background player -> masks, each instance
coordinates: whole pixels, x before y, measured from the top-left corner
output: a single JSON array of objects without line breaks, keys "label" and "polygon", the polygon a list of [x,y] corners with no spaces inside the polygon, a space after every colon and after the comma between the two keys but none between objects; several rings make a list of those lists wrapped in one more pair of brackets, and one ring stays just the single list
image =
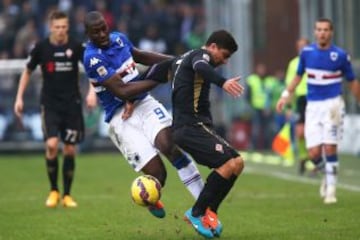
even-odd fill
[{"label": "background player", "polygon": [[348,82],[351,91],[360,102],[360,92],[359,83],[355,78],[352,68],[349,55],[342,49],[332,43],[333,31],[333,25],[330,19],[320,19],[316,21],[314,32],[316,43],[311,44],[303,48],[300,58],[297,75],[283,93],[277,104],[277,110],[281,111],[283,107],[287,102],[290,96],[301,81],[301,77],[306,71],[307,77],[307,85],[308,89],[307,98],[305,129],[305,134],[306,144],[310,158],[316,166],[320,169],[322,168],[322,153],[324,153],[326,158],[325,169],[325,178],[319,192],[323,198],[325,204],[337,203],[336,192],[337,175],[339,164],[338,160],[337,147],[342,134],[343,122],[345,111],[344,102],[342,98],[342,77],[344,76]]},{"label": "background player", "polygon": [[[75,169],[75,164],[76,144],[83,140],[84,136],[84,125],[82,111],[82,102],[79,87],[79,70],[78,65],[82,60],[84,49],[81,44],[68,36],[69,20],[65,13],[55,11],[50,16],[50,33],[49,37],[37,43],[30,53],[30,59],[25,70],[23,71],[19,82],[17,95],[14,107],[14,111],[17,117],[21,118],[24,104],[23,100],[23,96],[29,82],[31,74],[39,64],[40,64],[43,78],[43,85],[41,93],[41,105],[42,123],[45,142],[45,154],[47,170],[50,183],[51,191],[46,201],[46,207],[56,207],[60,199],[60,195],[57,181],[58,179],[58,157],[59,137],[64,142],[63,151],[63,164],[62,168],[63,180],[63,193],[62,204],[66,207],[75,207],[78,205],[70,195]],[[90,86],[86,101],[88,107],[92,108],[96,106],[96,96],[92,87]]]},{"label": "background player", "polygon": [[[85,29],[90,40],[87,45],[84,57],[84,65],[88,76],[94,87],[106,114],[105,120],[110,126],[109,136],[135,171],[141,171],[157,178],[164,187],[166,176],[166,170],[158,152],[163,153],[177,169],[181,180],[196,199],[204,185],[196,165],[177,149],[172,140],[170,128],[172,118],[163,106],[145,91],[150,89],[156,85],[151,81],[143,81],[134,62],[149,65],[165,60],[169,60],[169,62],[151,67],[145,74],[147,79],[154,77],[167,81],[167,73],[172,56],[143,51],[136,49],[124,34],[117,32],[109,33],[109,28],[100,12],[89,12],[85,19]],[[158,202],[155,206],[150,206],[149,211],[157,217],[165,217],[162,203]],[[135,107],[130,118],[124,119],[123,113],[126,113],[125,100],[132,101]]]},{"label": "background player", "polygon": [[231,78],[227,80],[218,74],[213,68],[226,63],[231,56],[237,49],[237,44],[233,37],[227,31],[221,30],[212,33],[204,46],[200,49],[192,50],[184,54],[175,60],[172,71],[174,73],[173,80],[173,93],[172,97],[173,109],[173,132],[175,143],[191,155],[197,163],[201,164],[213,169],[207,178],[207,181],[196,202],[185,214],[186,218],[200,234],[208,238],[219,236],[222,230],[222,226],[216,215],[219,206],[231,189],[237,178],[243,170],[244,162],[242,158],[235,149],[230,146],[223,138],[216,134],[213,126],[209,98],[210,84],[212,83],[222,88],[231,95],[237,97],[242,93],[243,87],[238,83],[239,77]]},{"label": "background player", "polygon": [[[299,161],[299,174],[303,175],[306,169],[306,162],[308,159],[307,151],[305,143],[304,132],[305,114],[306,102],[307,86],[306,79],[308,75],[304,74],[299,84],[294,93],[294,106],[293,108],[298,115],[296,120],[295,131],[296,147],[297,153],[297,157]],[[308,39],[304,38],[301,38],[296,41],[296,47],[298,55],[291,60],[288,65],[286,72],[285,82],[287,86],[288,86],[297,74],[297,69],[300,59],[299,55],[304,46],[308,45],[309,43]]]}]

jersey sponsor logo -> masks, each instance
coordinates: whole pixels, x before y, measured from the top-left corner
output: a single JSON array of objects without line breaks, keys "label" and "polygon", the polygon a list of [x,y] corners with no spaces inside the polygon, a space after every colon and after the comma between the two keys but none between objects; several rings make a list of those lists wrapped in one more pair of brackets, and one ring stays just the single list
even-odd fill
[{"label": "jersey sponsor logo", "polygon": [[208,62],[210,62],[210,56],[209,55],[204,53],[202,57],[204,59]]},{"label": "jersey sponsor logo", "polygon": [[222,153],[224,153],[223,145],[221,144],[216,144],[215,147],[215,151]]},{"label": "jersey sponsor logo", "polygon": [[332,61],[336,61],[338,58],[338,53],[336,52],[330,52],[330,58]]},{"label": "jersey sponsor logo", "polygon": [[99,76],[103,77],[107,75],[108,73],[108,72],[104,66],[101,66],[96,69],[96,70],[99,75]]},{"label": "jersey sponsor logo", "polygon": [[64,57],[65,55],[65,53],[63,52],[55,52],[54,55],[54,57]]},{"label": "jersey sponsor logo", "polygon": [[90,67],[94,66],[100,62],[101,62],[101,60],[95,57],[92,57],[90,60]]}]

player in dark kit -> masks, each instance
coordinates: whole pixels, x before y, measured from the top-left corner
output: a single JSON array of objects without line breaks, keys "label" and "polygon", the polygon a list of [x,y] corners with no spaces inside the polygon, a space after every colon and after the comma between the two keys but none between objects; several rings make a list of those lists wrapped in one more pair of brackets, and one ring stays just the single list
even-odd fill
[{"label": "player in dark kit", "polygon": [[[46,206],[51,208],[56,207],[60,200],[60,195],[57,182],[58,174],[58,156],[59,136],[64,143],[63,152],[64,157],[62,170],[63,176],[63,188],[62,204],[66,207],[75,207],[78,205],[70,195],[71,187],[74,175],[75,165],[76,144],[83,140],[84,136],[84,127],[82,111],[82,102],[79,87],[79,71],[78,64],[82,61],[84,49],[81,43],[76,42],[68,36],[69,22],[68,18],[63,12],[55,12],[50,15],[50,33],[49,37],[37,43],[30,53],[30,59],[20,78],[14,109],[15,115],[21,119],[23,110],[23,96],[29,82],[31,73],[40,65],[43,78],[43,84],[41,92],[41,104],[42,124],[45,142],[47,171],[50,183],[51,190],[46,202]],[[86,100],[88,108],[92,108],[96,106],[96,95],[92,86],[89,86],[89,91]]]},{"label": "player in dark kit", "polygon": [[192,156],[197,163],[201,164],[213,169],[207,179],[207,181],[195,204],[185,213],[185,217],[201,235],[210,238],[221,235],[222,227],[220,222],[217,218],[217,211],[220,204],[230,191],[237,178],[243,170],[244,164],[242,157],[222,138],[214,131],[210,109],[209,95],[210,85],[212,83],[222,88],[232,96],[237,97],[243,92],[243,87],[238,83],[239,77],[226,79],[219,75],[213,68],[226,63],[231,56],[237,49],[237,45],[233,37],[227,31],[221,30],[212,33],[205,45],[200,49],[192,50],[179,57],[174,63],[172,68],[173,76],[173,93],[172,97],[173,109],[173,134],[175,143]]}]

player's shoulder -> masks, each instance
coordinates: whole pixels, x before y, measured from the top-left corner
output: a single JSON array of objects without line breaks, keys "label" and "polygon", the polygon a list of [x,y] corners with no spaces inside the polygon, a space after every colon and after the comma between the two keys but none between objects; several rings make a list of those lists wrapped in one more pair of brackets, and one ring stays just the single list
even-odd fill
[{"label": "player's shoulder", "polygon": [[347,57],[348,55],[347,51],[344,49],[338,46],[333,44],[330,49],[330,51],[338,53],[340,56],[344,56]]},{"label": "player's shoulder", "polygon": [[98,48],[93,44],[90,42],[89,41],[86,45],[83,60],[83,62],[85,69],[90,69],[100,65],[104,63],[105,61],[105,59],[100,48]]},{"label": "player's shoulder", "polygon": [[303,47],[302,52],[311,52],[316,50],[317,48],[315,43],[310,43],[312,44],[309,44]]}]

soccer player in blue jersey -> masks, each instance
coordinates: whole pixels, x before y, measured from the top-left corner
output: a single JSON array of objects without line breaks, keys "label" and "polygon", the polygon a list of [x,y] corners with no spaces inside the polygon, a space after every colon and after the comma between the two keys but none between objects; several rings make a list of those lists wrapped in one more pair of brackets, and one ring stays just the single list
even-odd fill
[{"label": "soccer player in blue jersey", "polygon": [[[343,122],[345,111],[344,102],[342,96],[342,81],[343,77],[347,80],[351,91],[360,102],[360,86],[358,81],[355,77],[352,68],[349,55],[342,49],[332,43],[333,31],[333,25],[331,20],[322,18],[316,21],[314,32],[316,42],[304,47],[300,55],[300,59],[298,67],[297,74],[282,95],[277,104],[277,110],[281,111],[300,82],[302,76],[306,71],[307,75],[307,88],[308,86],[305,125],[305,134],[306,144],[310,158],[318,169],[324,169],[325,175],[320,188],[320,194],[325,204],[337,203],[336,192],[336,187],[339,164],[338,158],[337,147],[342,134]],[[322,153],[325,153],[325,165],[322,159]]]},{"label": "soccer player in blue jersey", "polygon": [[[85,29],[89,38],[84,55],[84,64],[86,72],[105,111],[106,115],[105,120],[110,125],[109,136],[136,172],[141,171],[157,178],[164,187],[166,176],[166,169],[160,157],[160,152],[166,156],[177,170],[180,178],[195,199],[203,188],[203,183],[196,165],[185,156],[174,144],[171,135],[170,127],[172,123],[172,119],[170,115],[162,105],[146,92],[158,84],[154,81],[143,79],[163,78],[165,82],[172,57],[151,52],[142,51],[134,47],[127,37],[119,32],[109,32],[109,28],[100,12],[93,11],[88,13],[85,19]],[[149,206],[150,213],[161,218],[165,216],[163,205],[160,201],[155,206]],[[136,67],[136,63],[147,65],[155,64],[142,76]],[[127,114],[129,109],[134,110],[129,118],[125,119],[123,114]]]}]

